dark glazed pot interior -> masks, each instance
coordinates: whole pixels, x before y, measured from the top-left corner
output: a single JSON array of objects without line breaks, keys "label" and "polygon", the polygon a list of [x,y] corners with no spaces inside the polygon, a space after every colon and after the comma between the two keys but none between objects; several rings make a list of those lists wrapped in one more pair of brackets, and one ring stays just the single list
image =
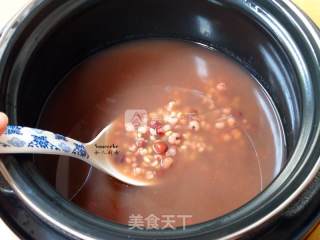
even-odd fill
[{"label": "dark glazed pot interior", "polygon": [[[73,229],[71,234],[101,238],[112,235],[115,239],[126,236],[168,238],[188,237],[198,239],[202,236],[216,238],[242,230],[265,216],[288,198],[316,164],[318,154],[312,148],[318,137],[318,117],[314,110],[319,101],[314,93],[319,93],[319,85],[314,79],[318,72],[314,71],[311,76],[310,69],[317,64],[311,61],[316,57],[307,56],[310,52],[299,32],[287,19],[278,19],[280,26],[276,27],[272,21],[284,10],[270,1],[255,1],[255,5],[245,1],[202,1],[138,0],[134,1],[124,0],[94,1],[72,0],[43,1],[24,21],[18,28],[2,59],[0,72],[3,103],[12,120],[20,125],[35,126],[42,108],[48,96],[54,88],[72,68],[94,53],[118,43],[135,39],[152,38],[172,38],[198,42],[216,48],[242,64],[255,76],[270,94],[279,111],[286,135],[288,161],[287,166],[269,188],[248,204],[224,217],[202,224],[195,225],[184,230],[153,232],[132,231],[125,226],[110,223],[87,214],[58,195],[37,173],[28,156],[19,157],[15,160],[5,161],[5,166],[15,183],[40,210],[61,225],[56,228]],[[288,36],[282,28],[288,28]]]}]

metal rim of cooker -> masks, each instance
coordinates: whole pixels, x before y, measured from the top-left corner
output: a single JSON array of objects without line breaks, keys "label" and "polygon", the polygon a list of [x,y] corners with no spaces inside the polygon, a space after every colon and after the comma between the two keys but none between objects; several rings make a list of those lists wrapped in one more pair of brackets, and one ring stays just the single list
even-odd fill
[{"label": "metal rim of cooker", "polygon": [[[231,0],[229,3],[245,9],[250,16],[264,22],[266,26],[270,27],[272,31],[276,30],[278,38],[285,37],[281,40],[286,40],[288,32],[279,21],[280,17],[290,25],[295,31],[295,40],[300,41],[305,47],[305,52],[301,53],[295,41],[288,44],[290,49],[286,49],[295,54],[296,66],[300,74],[300,78],[310,79],[320,79],[320,36],[314,24],[289,0],[277,1],[278,0],[264,1],[255,1],[247,0],[241,1]],[[276,188],[285,184],[287,188],[291,187],[289,196],[283,196],[284,191],[278,191],[279,195],[275,195],[271,205],[273,209],[262,217],[240,229],[229,229],[223,237],[221,235],[219,239],[233,239],[251,231],[257,228],[279,214],[300,195],[320,170],[320,162],[319,153],[315,150],[316,146],[319,141],[319,117],[315,111],[315,107],[311,102],[307,102],[304,107],[308,108],[308,116],[303,116],[308,118],[309,122],[309,129],[302,129],[306,135],[300,136],[296,151],[301,150],[301,145],[307,146],[300,141],[310,140],[308,134],[313,136],[312,142],[309,142],[307,156],[304,158],[311,157],[309,154],[314,154],[318,155],[309,163],[308,173],[301,174],[302,168],[306,167],[307,160],[301,165],[288,164],[278,178],[270,185],[266,191]],[[91,236],[77,230],[58,221],[50,216],[33,201],[16,182],[7,166],[2,162],[0,162],[0,171],[20,199],[34,212],[47,223],[70,236],[82,239],[96,239]],[[212,227],[211,221],[206,223],[191,226],[188,231],[182,232],[163,231],[159,234],[153,233],[149,234],[141,231],[129,230],[125,226],[117,225],[110,226],[110,230],[114,233],[121,232],[130,237],[151,237],[173,239],[184,237],[195,237],[209,232]],[[6,26],[0,39],[0,57],[3,53],[11,38],[15,33],[17,23],[21,23],[34,11],[39,7],[47,2],[44,0],[37,0],[25,8],[13,19]],[[291,168],[298,168],[298,172],[291,176],[296,178],[284,181],[280,176],[290,175]],[[226,221],[231,217],[227,214],[221,218]],[[305,63],[313,67],[313,72],[311,73]],[[275,11],[273,15],[267,10]],[[252,202],[261,197],[257,196]],[[288,39],[292,40],[291,35]],[[304,58],[308,55],[309,59]],[[320,89],[316,90],[320,93]]]}]

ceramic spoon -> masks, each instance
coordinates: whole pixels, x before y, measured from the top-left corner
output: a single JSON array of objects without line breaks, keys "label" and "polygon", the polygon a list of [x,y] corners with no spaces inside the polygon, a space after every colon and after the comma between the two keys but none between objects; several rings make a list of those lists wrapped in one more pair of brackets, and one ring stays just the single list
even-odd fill
[{"label": "ceramic spoon", "polygon": [[144,186],[151,185],[153,182],[147,182],[134,179],[127,176],[118,171],[112,164],[111,161],[106,152],[100,149],[107,145],[106,138],[111,128],[111,124],[102,130],[93,140],[88,143],[83,143],[73,139],[51,132],[32,128],[17,126],[8,126],[5,132],[0,137],[0,154],[23,154],[27,153],[34,154],[42,154],[63,155],[73,157],[81,160],[127,184],[138,186]]}]

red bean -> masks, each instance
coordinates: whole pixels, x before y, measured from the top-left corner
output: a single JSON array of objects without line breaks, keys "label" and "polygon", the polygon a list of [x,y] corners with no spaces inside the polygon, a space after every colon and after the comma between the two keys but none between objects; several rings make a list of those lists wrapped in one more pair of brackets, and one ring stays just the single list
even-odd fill
[{"label": "red bean", "polygon": [[168,145],[164,142],[160,141],[153,144],[153,150],[156,152],[154,153],[161,154],[165,154],[168,149]]}]

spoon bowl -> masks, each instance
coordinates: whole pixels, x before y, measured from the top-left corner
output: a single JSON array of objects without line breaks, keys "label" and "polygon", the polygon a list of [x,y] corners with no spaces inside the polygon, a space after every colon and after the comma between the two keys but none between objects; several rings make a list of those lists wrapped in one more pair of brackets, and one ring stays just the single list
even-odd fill
[{"label": "spoon bowl", "polygon": [[137,186],[148,186],[154,183],[151,181],[144,181],[131,178],[118,171],[112,164],[111,159],[105,151],[99,151],[99,148],[107,146],[106,138],[112,127],[112,123],[103,129],[93,140],[87,143],[83,143],[77,140],[55,133],[43,130],[33,128],[9,125],[4,133],[0,137],[0,154],[24,154],[28,153],[33,154],[39,154],[62,155],[76,158],[85,162],[94,167],[127,184]]}]

